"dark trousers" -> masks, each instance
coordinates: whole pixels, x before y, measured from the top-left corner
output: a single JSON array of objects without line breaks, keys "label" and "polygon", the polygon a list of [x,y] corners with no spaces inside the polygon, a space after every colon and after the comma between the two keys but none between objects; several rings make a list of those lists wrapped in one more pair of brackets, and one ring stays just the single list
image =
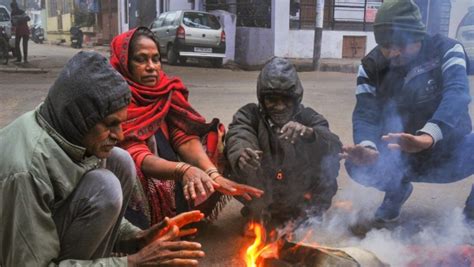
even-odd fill
[{"label": "dark trousers", "polygon": [[85,174],[75,189],[62,206],[57,210],[53,216],[58,232],[61,247],[58,261],[66,259],[91,260],[110,256],[118,235],[118,230],[126,209],[131,194],[135,179],[135,166],[128,152],[119,148],[114,148],[111,155],[106,162],[106,167],[92,170]]},{"label": "dark trousers", "polygon": [[[409,154],[390,150],[382,145],[378,146],[380,154],[379,159],[376,163],[370,166],[357,166],[346,160],[345,166],[351,178],[362,185],[375,188],[381,191],[395,193],[406,188],[405,184],[413,182],[434,183],[452,183],[466,178],[474,173],[474,134],[472,133],[463,138],[463,140],[455,145],[443,144],[437,144],[431,149],[415,154]],[[471,193],[466,202],[466,206],[474,205],[474,192]]]},{"label": "dark trousers", "polygon": [[29,36],[27,35],[18,35],[16,36],[15,37],[15,51],[17,59],[17,61],[21,61],[21,56],[20,45],[20,41],[23,40],[22,45],[23,43],[23,57],[24,61],[27,61],[28,49],[28,44]]}]

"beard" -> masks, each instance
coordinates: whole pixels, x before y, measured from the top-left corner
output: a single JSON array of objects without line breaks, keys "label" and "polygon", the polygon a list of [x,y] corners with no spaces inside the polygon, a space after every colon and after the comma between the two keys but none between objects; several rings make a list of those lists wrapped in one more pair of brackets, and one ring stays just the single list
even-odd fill
[{"label": "beard", "polygon": [[284,126],[285,124],[291,120],[293,113],[291,110],[286,110],[288,111],[280,112],[268,112],[268,114],[270,118],[274,123],[280,127]]}]

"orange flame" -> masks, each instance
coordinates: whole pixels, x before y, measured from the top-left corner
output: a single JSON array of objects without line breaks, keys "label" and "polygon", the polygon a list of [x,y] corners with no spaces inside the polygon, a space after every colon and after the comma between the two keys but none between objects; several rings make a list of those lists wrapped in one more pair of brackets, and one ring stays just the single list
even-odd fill
[{"label": "orange flame", "polygon": [[253,230],[255,234],[255,239],[254,243],[247,248],[245,257],[246,267],[261,267],[262,265],[259,259],[263,254],[267,257],[273,257],[278,258],[278,245],[276,242],[266,245],[265,246],[266,236],[266,232],[263,226],[258,223],[252,222],[249,226],[249,230]]}]

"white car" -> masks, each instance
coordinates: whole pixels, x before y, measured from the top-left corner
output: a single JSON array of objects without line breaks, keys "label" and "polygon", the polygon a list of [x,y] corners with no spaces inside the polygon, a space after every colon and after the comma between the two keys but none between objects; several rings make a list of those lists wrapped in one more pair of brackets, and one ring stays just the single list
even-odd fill
[{"label": "white car", "polygon": [[160,52],[167,57],[168,63],[172,65],[176,64],[178,60],[183,64],[186,62],[188,57],[201,58],[208,58],[214,66],[218,67],[222,66],[226,46],[224,29],[217,18],[212,14],[205,12],[186,10],[163,12],[150,26],[151,31],[155,34],[160,44]]},{"label": "white car", "polygon": [[470,73],[474,75],[474,6],[469,8],[469,10],[463,18],[460,23],[457,30],[456,39],[462,43],[470,60]]},{"label": "white car", "polygon": [[2,27],[6,30],[5,31],[9,38],[11,37],[11,31],[12,27],[10,13],[7,8],[3,5],[0,5],[0,27]]}]

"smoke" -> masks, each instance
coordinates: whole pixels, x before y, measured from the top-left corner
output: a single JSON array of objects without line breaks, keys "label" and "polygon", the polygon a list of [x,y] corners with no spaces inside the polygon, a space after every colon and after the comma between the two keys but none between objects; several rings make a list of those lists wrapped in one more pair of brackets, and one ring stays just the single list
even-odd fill
[{"label": "smoke", "polygon": [[380,199],[376,190],[354,186],[342,193],[340,199],[351,199],[352,207],[347,207],[348,202],[344,202],[345,206],[340,207],[340,202],[336,201],[331,209],[321,218],[311,218],[295,230],[294,240],[306,243],[339,248],[350,247],[359,247],[372,252],[381,260],[391,266],[409,266],[414,263],[424,266],[429,262],[433,263],[433,254],[440,257],[454,251],[459,252],[459,246],[474,243],[474,229],[465,224],[462,208],[446,209],[440,215],[436,215],[437,220],[433,220],[422,214],[415,213],[397,222],[379,229],[375,227],[359,237],[354,234],[354,225],[360,223],[366,226],[365,222],[369,222],[379,202],[373,200]]}]

